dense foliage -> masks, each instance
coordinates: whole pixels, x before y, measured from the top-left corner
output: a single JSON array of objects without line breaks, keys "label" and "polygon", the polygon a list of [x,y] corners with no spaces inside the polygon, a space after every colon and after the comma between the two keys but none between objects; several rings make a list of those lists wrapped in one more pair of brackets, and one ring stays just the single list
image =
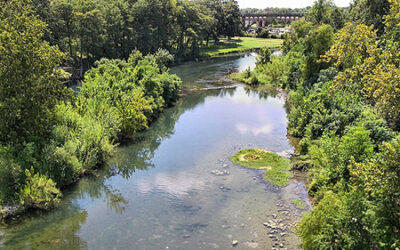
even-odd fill
[{"label": "dense foliage", "polygon": [[45,31],[46,25],[32,15],[31,9],[21,1],[1,1],[0,6],[0,117],[0,141],[6,141],[21,144],[28,141],[38,141],[43,137],[49,137],[48,131],[54,124],[54,110],[58,100],[63,98],[65,94],[64,88],[59,81],[60,72],[57,68],[62,59],[62,53],[56,48],[41,39]]},{"label": "dense foliage", "polygon": [[54,207],[59,202],[61,195],[59,188],[74,182],[82,175],[93,170],[110,157],[119,141],[132,137],[138,132],[146,128],[151,121],[166,107],[176,101],[182,80],[175,75],[170,74],[167,67],[174,58],[168,51],[161,49],[144,57],[138,50],[133,50],[127,60],[117,59],[102,59],[96,62],[94,67],[87,72],[80,90],[75,95],[65,88],[60,80],[63,76],[60,66],[63,53],[56,47],[43,40],[46,24],[33,14],[28,1],[13,0],[0,2],[0,52],[0,124],[0,205],[13,205],[19,202],[24,208],[35,208],[46,209]]},{"label": "dense foliage", "polygon": [[307,14],[307,19],[293,23],[291,33],[284,42],[282,56],[272,57],[270,61],[258,64],[254,71],[247,71],[236,77],[249,83],[270,84],[288,89],[289,115],[289,133],[301,138],[299,149],[302,155],[294,159],[294,166],[309,169],[310,175],[309,193],[313,196],[316,204],[312,211],[304,216],[298,229],[304,249],[400,249],[400,157],[400,112],[400,98],[399,94],[400,82],[400,55],[398,51],[400,42],[400,4],[399,0],[381,1],[356,1],[352,7],[346,18],[355,22],[336,26],[332,13],[336,10],[330,1],[317,1]]}]

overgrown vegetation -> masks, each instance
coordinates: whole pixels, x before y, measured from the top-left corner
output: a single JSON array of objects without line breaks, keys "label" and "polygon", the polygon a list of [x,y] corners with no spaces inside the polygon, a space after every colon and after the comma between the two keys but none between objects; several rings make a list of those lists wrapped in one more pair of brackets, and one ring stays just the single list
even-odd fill
[{"label": "overgrown vegetation", "polygon": [[173,103],[178,97],[181,81],[176,75],[170,74],[167,66],[174,58],[168,51],[160,50],[153,54],[145,56],[135,49],[126,61],[117,59],[100,59],[86,75],[80,91],[74,95],[59,81],[61,74],[59,69],[63,54],[55,47],[42,40],[46,25],[33,14],[27,2],[16,0],[0,2],[0,53],[0,124],[0,205],[14,205],[18,203],[27,208],[47,209],[56,206],[61,196],[60,188],[74,182],[82,175],[93,170],[108,159],[119,141],[133,136],[138,132],[146,128],[163,108]]},{"label": "overgrown vegetation", "polygon": [[288,130],[290,134],[301,138],[300,145],[301,156],[296,159],[295,165],[310,171],[311,182],[308,188],[317,205],[301,221],[298,229],[303,249],[400,249],[400,133],[400,98],[399,94],[400,78],[400,55],[398,51],[400,47],[400,0],[355,1],[345,19],[351,20],[355,23],[342,23],[336,12],[336,8],[330,1],[318,0],[308,13],[305,19],[293,23],[291,34],[287,36],[282,47],[283,55],[272,59],[268,62],[259,63],[254,71],[246,71],[236,77],[250,84],[267,84],[285,88],[288,92],[288,102],[290,109]]},{"label": "overgrown vegetation", "polygon": [[232,162],[247,168],[255,169],[266,170],[264,177],[268,182],[275,186],[287,186],[291,177],[292,177],[292,173],[288,172],[290,168],[290,164],[289,160],[283,157],[273,153],[260,149],[246,149],[240,151],[236,154],[231,157]]}]

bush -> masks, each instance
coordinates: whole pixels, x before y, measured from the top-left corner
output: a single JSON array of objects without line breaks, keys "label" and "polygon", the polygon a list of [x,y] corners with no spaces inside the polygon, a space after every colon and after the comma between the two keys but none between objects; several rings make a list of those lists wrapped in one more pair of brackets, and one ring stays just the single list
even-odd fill
[{"label": "bush", "polygon": [[291,97],[295,97],[290,102],[292,108],[291,109],[289,115],[289,120],[288,129],[291,134],[299,137],[308,136],[312,139],[316,139],[321,136],[326,129],[338,135],[342,135],[346,126],[356,122],[361,116],[362,111],[366,108],[360,101],[360,97],[356,95],[347,93],[346,91],[337,91],[333,93],[331,91],[332,82],[318,83],[311,91],[299,90],[297,94],[291,94]]},{"label": "bush", "polygon": [[372,239],[368,237],[363,228],[360,217],[361,213],[364,209],[360,195],[356,193],[352,195],[344,193],[335,194],[331,191],[327,191],[321,201],[314,207],[312,211],[304,216],[300,222],[297,231],[302,240],[302,247],[305,249],[369,249],[372,243]]},{"label": "bush", "polygon": [[259,83],[259,81],[256,74],[252,74],[250,78],[250,84],[253,85],[258,85]]},{"label": "bush", "polygon": [[102,163],[112,154],[115,147],[111,140],[109,132],[102,122],[102,119],[95,119],[87,115],[81,115],[69,104],[62,104],[57,106],[57,118],[58,124],[54,131],[54,137],[50,144],[44,150],[41,172],[46,174],[52,179],[56,181],[59,186],[63,186],[74,182],[78,177]]},{"label": "bush", "polygon": [[370,136],[370,132],[360,125],[354,127],[350,127],[346,133],[341,137],[326,134],[312,144],[309,149],[309,154],[314,167],[311,171],[312,173],[312,181],[309,186],[310,194],[317,195],[322,187],[329,187],[335,190],[335,187],[339,182],[350,183],[350,175],[348,167],[351,162],[361,162],[374,156],[373,145]]},{"label": "bush", "polygon": [[[136,132],[146,128],[149,120],[152,120],[164,107],[173,103],[178,97],[179,90],[181,85],[181,80],[175,75],[170,74],[165,65],[159,65],[168,62],[168,56],[163,52],[157,55],[143,57],[140,52],[133,51],[128,61],[102,59],[96,65],[97,67],[92,69],[88,72],[78,97],[81,109],[80,113],[90,113],[95,116],[111,113],[114,118],[107,127],[114,127],[120,130],[119,137],[130,137]],[[85,106],[85,103],[90,103],[90,106]],[[103,112],[104,109],[109,112]]]},{"label": "bush", "polygon": [[61,193],[59,189],[57,189],[56,184],[50,179],[45,176],[35,172],[33,168],[29,169],[31,170],[25,169],[26,183],[23,189],[20,190],[19,196],[21,205],[27,208],[31,208],[48,209],[56,206],[60,201]]},{"label": "bush", "polygon": [[259,50],[257,58],[257,64],[266,64],[270,62],[271,61],[271,57],[272,53],[271,49],[267,47],[264,47]]}]

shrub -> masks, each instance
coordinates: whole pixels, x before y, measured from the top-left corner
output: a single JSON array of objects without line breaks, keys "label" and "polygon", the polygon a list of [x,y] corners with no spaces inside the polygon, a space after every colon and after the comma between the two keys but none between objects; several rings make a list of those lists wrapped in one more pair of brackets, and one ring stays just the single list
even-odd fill
[{"label": "shrub", "polygon": [[267,47],[264,47],[259,50],[257,58],[257,64],[266,64],[270,62],[271,61],[271,57],[272,53],[271,49]]},{"label": "shrub", "polygon": [[50,144],[44,150],[41,172],[45,173],[51,178],[56,181],[58,185],[62,186],[73,182],[81,175],[102,163],[111,155],[115,146],[112,143],[109,132],[102,122],[102,119],[95,119],[88,115],[81,115],[69,104],[61,104],[57,106],[57,118],[58,124],[53,132],[54,137]]},{"label": "shrub", "polygon": [[60,201],[61,193],[59,189],[57,189],[56,184],[50,179],[45,176],[38,173],[35,174],[33,168],[29,169],[31,170],[26,169],[25,172],[26,178],[26,182],[24,188],[20,190],[19,196],[21,205],[27,208],[32,208],[47,209],[55,207]]},{"label": "shrub", "polygon": [[[167,62],[169,57],[163,52],[157,55],[143,57],[140,52],[133,51],[128,61],[102,59],[96,65],[97,67],[92,69],[87,73],[78,97],[81,109],[80,112],[85,113],[89,112],[96,117],[102,114],[111,113],[115,119],[111,119],[113,123],[106,126],[113,126],[119,128],[121,138],[131,136],[136,132],[146,128],[149,120],[153,119],[157,113],[161,111],[164,107],[173,103],[178,97],[179,90],[181,85],[181,80],[175,75],[170,74],[166,67],[159,65]],[[90,106],[86,106],[85,103],[90,103]],[[107,113],[103,112],[103,109],[107,110]]]},{"label": "shrub", "polygon": [[302,247],[305,249],[370,249],[371,240],[365,233],[362,226],[360,216],[363,209],[362,198],[357,194],[350,195],[344,193],[336,194],[331,191],[327,191],[321,201],[315,206],[311,212],[306,214],[301,220],[297,231],[302,240]]},{"label": "shrub", "polygon": [[253,85],[258,85],[259,83],[259,81],[256,74],[252,74],[250,78],[250,84]]}]

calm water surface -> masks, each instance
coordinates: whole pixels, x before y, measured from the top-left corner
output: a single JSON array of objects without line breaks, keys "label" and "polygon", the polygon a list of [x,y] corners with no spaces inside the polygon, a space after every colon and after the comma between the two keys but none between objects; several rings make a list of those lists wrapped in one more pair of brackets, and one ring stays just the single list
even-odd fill
[{"label": "calm water surface", "polygon": [[[282,96],[266,96],[238,85],[236,89],[199,91],[184,97],[173,107],[166,110],[154,124],[133,143],[121,147],[107,165],[94,176],[84,178],[66,191],[60,208],[50,212],[34,212],[0,228],[0,248],[19,249],[231,249],[233,240],[239,240],[236,249],[270,249],[274,242],[268,236],[269,230],[262,224],[276,216],[285,225],[297,221],[301,213],[290,204],[290,200],[298,198],[306,200],[306,193],[302,182],[293,180],[287,188],[274,188],[261,179],[264,172],[242,168],[231,163],[229,157],[242,148],[256,147],[287,155],[293,150],[286,135],[287,117]],[[183,80],[186,87],[223,85],[231,82],[225,78],[225,73],[254,67],[255,59],[254,55],[216,58],[210,61],[184,64],[173,69]],[[288,235],[277,240],[289,249],[297,248],[298,238],[290,231],[285,231]],[[224,175],[213,175],[214,170],[223,171]],[[285,214],[281,208],[286,206],[290,211]]]}]

